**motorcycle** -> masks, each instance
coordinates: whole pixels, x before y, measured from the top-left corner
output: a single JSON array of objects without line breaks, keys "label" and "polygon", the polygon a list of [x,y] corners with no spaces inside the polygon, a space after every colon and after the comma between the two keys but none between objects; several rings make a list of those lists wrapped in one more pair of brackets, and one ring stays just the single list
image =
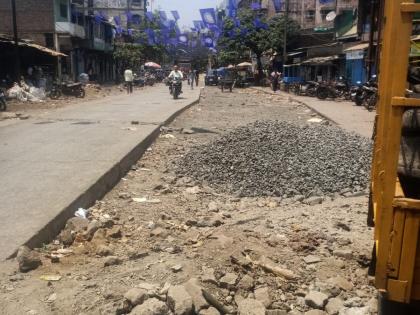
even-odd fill
[{"label": "motorcycle", "polygon": [[56,99],[60,98],[62,94],[71,95],[72,95],[78,98],[84,98],[85,96],[85,90],[82,83],[78,82],[80,83],[54,83],[48,96],[52,99]]},{"label": "motorcycle", "polygon": [[170,91],[173,97],[173,99],[177,99],[182,92],[182,79],[180,78],[174,78],[171,80],[170,87]]},{"label": "motorcycle", "polygon": [[358,88],[353,91],[352,92],[352,97],[354,101],[357,106],[361,106],[364,105],[366,109],[370,111],[376,106],[377,94],[378,88],[376,79],[376,75],[373,75],[369,81],[362,85],[359,85]]},{"label": "motorcycle", "polygon": [[332,84],[321,83],[317,88],[316,91],[316,95],[319,99],[323,100],[327,98],[333,98],[331,99],[339,98],[350,99],[350,87],[348,81],[344,78],[339,76],[339,80]]},{"label": "motorcycle", "polygon": [[304,95],[313,97],[316,96],[316,92],[319,85],[319,83],[315,81],[306,81],[300,85],[299,91],[299,95]]},{"label": "motorcycle", "polygon": [[6,111],[7,109],[7,105],[5,93],[3,89],[1,87],[0,89],[0,111]]}]

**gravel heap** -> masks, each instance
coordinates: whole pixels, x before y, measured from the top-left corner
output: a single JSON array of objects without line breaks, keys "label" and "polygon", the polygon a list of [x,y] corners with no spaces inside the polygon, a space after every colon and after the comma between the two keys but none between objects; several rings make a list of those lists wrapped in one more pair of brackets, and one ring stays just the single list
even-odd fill
[{"label": "gravel heap", "polygon": [[290,197],[301,195],[305,197],[330,195],[336,193],[350,193],[364,190],[367,186],[369,179],[372,146],[371,141],[363,137],[345,131],[337,127],[320,124],[314,124],[301,126],[283,121],[259,121],[236,129],[207,144],[194,147],[185,155],[175,163],[175,169],[178,175],[191,177],[197,180],[204,181],[218,190],[245,196],[271,196]]}]

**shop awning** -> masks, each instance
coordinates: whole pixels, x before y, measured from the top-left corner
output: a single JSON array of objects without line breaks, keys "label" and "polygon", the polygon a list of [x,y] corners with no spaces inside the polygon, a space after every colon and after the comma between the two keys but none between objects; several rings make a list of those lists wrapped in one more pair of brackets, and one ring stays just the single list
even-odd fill
[{"label": "shop awning", "polygon": [[333,56],[321,57],[317,57],[311,58],[306,60],[301,63],[303,65],[324,65],[331,64],[331,62],[340,58],[338,55],[331,55]]},{"label": "shop awning", "polygon": [[355,45],[344,50],[344,52],[348,52],[352,51],[361,50],[367,49],[369,47],[369,43],[360,43],[356,45]]},{"label": "shop awning", "polygon": [[[32,48],[55,57],[60,57],[58,56],[64,57],[68,56],[67,55],[48,48],[40,45],[23,41],[19,41],[18,43],[19,47],[27,47]],[[0,43],[11,44],[9,45],[14,45],[14,41],[6,38],[0,37]]]}]

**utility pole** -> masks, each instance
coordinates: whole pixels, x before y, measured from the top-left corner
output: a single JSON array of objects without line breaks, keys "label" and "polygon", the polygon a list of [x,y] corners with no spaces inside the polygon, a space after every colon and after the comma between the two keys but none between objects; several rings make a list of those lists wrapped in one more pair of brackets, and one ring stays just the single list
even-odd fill
[{"label": "utility pole", "polygon": [[[283,37],[283,69],[285,65],[287,60],[287,29],[288,25],[289,9],[289,0],[286,0],[285,3],[285,21]],[[283,75],[284,73],[284,68],[283,70]]]},{"label": "utility pole", "polygon": [[16,82],[20,82],[20,63],[19,46],[18,31],[17,27],[16,6],[15,0],[11,0],[12,10],[13,29],[14,37],[14,46],[15,66],[15,80]]}]

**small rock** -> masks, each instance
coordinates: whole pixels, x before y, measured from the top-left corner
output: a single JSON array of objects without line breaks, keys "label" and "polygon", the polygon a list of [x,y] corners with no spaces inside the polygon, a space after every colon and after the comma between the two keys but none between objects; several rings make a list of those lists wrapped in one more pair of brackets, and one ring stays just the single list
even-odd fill
[{"label": "small rock", "polygon": [[17,274],[13,275],[9,277],[9,281],[14,282],[15,282],[19,281],[24,280],[24,276],[21,274]]},{"label": "small rock", "polygon": [[87,229],[85,234],[88,240],[92,239],[92,238],[97,230],[100,228],[101,228],[101,223],[97,220],[93,220],[88,224]]},{"label": "small rock", "polygon": [[254,293],[255,299],[263,303],[263,304],[266,308],[270,306],[272,302],[270,295],[269,289],[270,288],[266,287],[255,288]]},{"label": "small rock", "polygon": [[303,258],[303,259],[306,264],[312,264],[320,262],[322,260],[317,256],[313,255],[309,255]]},{"label": "small rock", "polygon": [[211,308],[205,309],[200,310],[199,315],[220,315],[219,311],[215,308],[213,307],[209,307]]},{"label": "small rock", "polygon": [[107,232],[107,236],[113,238],[121,238],[122,236],[121,226],[116,226],[118,225],[114,226]]},{"label": "small rock", "polygon": [[96,254],[103,257],[112,255],[113,253],[113,251],[108,246],[104,245],[99,245],[96,250]]},{"label": "small rock", "polygon": [[344,303],[342,299],[338,298],[331,298],[328,302],[326,306],[325,305],[325,309],[329,315],[334,315],[338,314],[340,310],[344,307]]},{"label": "small rock", "polygon": [[217,284],[217,281],[214,274],[214,270],[213,268],[209,268],[203,267],[203,275],[200,277],[202,282],[207,283]]},{"label": "small rock", "polygon": [[346,223],[342,222],[337,222],[335,225],[336,228],[340,228],[346,231],[350,231],[351,229]]},{"label": "small rock", "polygon": [[246,274],[242,278],[239,282],[238,284],[238,288],[247,291],[252,290],[252,289],[254,286],[254,279],[250,276]]},{"label": "small rock", "polygon": [[183,134],[193,134],[195,133],[192,129],[184,128],[181,130],[182,135]]},{"label": "small rock", "polygon": [[52,293],[52,294],[48,296],[47,301],[47,302],[51,303],[55,301],[56,301],[57,297],[57,294],[56,293]]},{"label": "small rock", "polygon": [[377,298],[374,297],[370,299],[366,304],[368,306],[371,313],[376,314],[378,311],[378,302]]},{"label": "small rock", "polygon": [[142,304],[137,306],[131,311],[130,315],[169,315],[170,311],[165,303],[161,301],[156,298],[151,298],[147,300]]},{"label": "small rock", "polygon": [[208,206],[209,211],[212,212],[217,212],[219,211],[219,207],[217,203],[215,201],[211,201]]},{"label": "small rock", "polygon": [[132,288],[124,294],[124,298],[128,300],[133,307],[143,303],[148,297],[147,290],[139,288]]},{"label": "small rock", "polygon": [[146,250],[138,250],[132,249],[128,251],[128,258],[131,260],[135,260],[143,258],[149,255],[149,252]]},{"label": "small rock", "polygon": [[234,273],[228,273],[219,280],[221,287],[228,288],[234,288],[235,285],[238,278],[238,276]]},{"label": "small rock", "polygon": [[192,298],[187,291],[184,286],[180,285],[175,286],[171,286],[168,291],[167,300],[169,306],[172,311],[177,315],[188,315],[193,314],[193,302]]},{"label": "small rock", "polygon": [[74,218],[70,218],[66,223],[65,229],[76,232],[82,232],[86,230],[89,224],[89,220],[84,218],[78,217],[72,217]]},{"label": "small rock", "polygon": [[131,197],[129,193],[125,192],[120,192],[122,193],[119,193],[118,197],[121,199],[127,200],[132,198]]},{"label": "small rock", "polygon": [[259,301],[252,299],[247,298],[239,302],[238,307],[238,315],[265,315],[266,310],[263,304]]},{"label": "small rock", "polygon": [[111,256],[107,257],[104,261],[104,265],[105,267],[108,266],[118,265],[122,263],[122,261],[119,257],[115,256]]},{"label": "small rock", "polygon": [[328,282],[336,286],[341,289],[348,291],[352,290],[353,288],[353,284],[347,280],[342,277],[338,276],[333,278],[328,279]]},{"label": "small rock", "polygon": [[318,309],[323,309],[326,303],[327,303],[328,297],[327,295],[321,292],[315,291],[310,291],[305,297],[305,303],[309,306]]},{"label": "small rock", "polygon": [[370,315],[369,307],[367,306],[363,307],[360,307],[344,308],[340,310],[339,315]]},{"label": "small rock", "polygon": [[315,205],[320,204],[322,203],[324,199],[323,197],[316,196],[308,198],[303,201],[304,203],[311,206]]},{"label": "small rock", "polygon": [[163,228],[159,227],[154,228],[150,233],[150,236],[156,237],[160,237],[165,238],[168,236],[168,232]]},{"label": "small rock", "polygon": [[17,259],[19,267],[20,272],[27,272],[35,269],[42,265],[42,262],[38,253],[29,249],[27,246],[21,246],[18,251],[17,255]]},{"label": "small rock", "polygon": [[310,310],[304,313],[306,315],[327,315],[327,313],[321,310]]},{"label": "small rock", "polygon": [[348,249],[337,249],[333,251],[333,255],[339,257],[345,258],[347,259],[351,259],[353,257],[353,253],[352,250]]},{"label": "small rock", "polygon": [[266,310],[266,315],[286,315],[291,314],[287,312],[287,311],[279,309],[272,309],[270,310]]},{"label": "small rock", "polygon": [[172,271],[172,272],[176,273],[182,271],[183,267],[182,265],[178,264],[179,265],[175,265],[170,268]]},{"label": "small rock", "polygon": [[202,292],[203,296],[208,303],[212,306],[216,308],[220,313],[225,314],[229,314],[233,311],[218,301],[218,299],[210,293],[207,289],[203,288],[202,287]]},{"label": "small rock", "polygon": [[363,306],[363,302],[361,298],[359,297],[353,297],[348,299],[344,302],[344,306],[349,307],[359,307]]},{"label": "small rock", "polygon": [[[184,284],[184,286],[186,290],[191,297],[195,308],[195,312],[197,312],[203,309],[205,309],[209,307],[209,305],[205,298],[203,297],[202,293],[202,289],[199,284],[199,282],[197,278],[192,278]],[[216,310],[218,315],[220,313]]]},{"label": "small rock", "polygon": [[101,217],[100,220],[102,227],[106,228],[108,229],[113,227],[115,223],[114,220],[109,217]]},{"label": "small rock", "polygon": [[73,234],[70,229],[65,229],[60,232],[59,239],[63,245],[68,246],[72,245],[74,241],[75,238]]}]

